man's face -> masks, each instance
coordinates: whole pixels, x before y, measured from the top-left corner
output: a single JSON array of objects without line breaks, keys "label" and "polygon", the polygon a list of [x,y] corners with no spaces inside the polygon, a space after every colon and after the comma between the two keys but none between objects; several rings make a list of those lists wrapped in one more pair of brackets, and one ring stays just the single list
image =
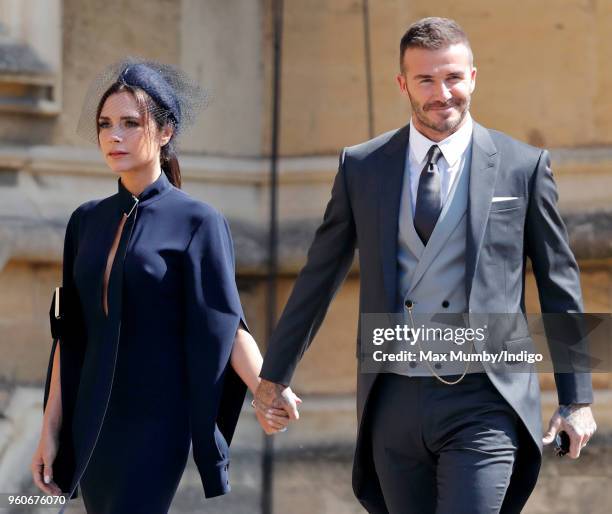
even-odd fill
[{"label": "man's face", "polygon": [[412,107],[414,127],[434,141],[440,141],[457,130],[462,124],[469,110],[471,95],[475,88],[476,68],[472,66],[469,49],[463,44],[455,44],[441,49],[433,50],[418,48],[409,48],[405,51],[403,59],[403,72],[397,76],[397,81],[402,93],[408,96]]}]

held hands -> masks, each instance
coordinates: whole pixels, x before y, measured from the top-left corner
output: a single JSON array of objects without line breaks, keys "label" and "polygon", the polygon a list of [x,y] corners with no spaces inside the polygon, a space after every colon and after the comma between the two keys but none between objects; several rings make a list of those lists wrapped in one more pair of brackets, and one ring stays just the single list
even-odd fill
[{"label": "held hands", "polygon": [[262,379],[255,393],[253,403],[256,415],[259,422],[266,434],[270,435],[285,430],[291,420],[295,420],[299,419],[298,407],[303,401],[288,387]]},{"label": "held hands", "polygon": [[543,444],[547,445],[554,441],[555,437],[559,432],[564,431],[567,433],[570,439],[570,449],[568,454],[570,458],[575,459],[579,457],[581,449],[585,446],[596,430],[596,424],[589,404],[572,404],[570,405],[561,405],[552,417],[550,421],[548,430],[543,438]]},{"label": "held hands", "polygon": [[37,487],[47,494],[52,495],[61,495],[62,491],[53,480],[53,470],[52,466],[57,454],[58,444],[58,434],[50,430],[43,430],[38,446],[33,456],[31,463],[31,471],[34,482]]}]

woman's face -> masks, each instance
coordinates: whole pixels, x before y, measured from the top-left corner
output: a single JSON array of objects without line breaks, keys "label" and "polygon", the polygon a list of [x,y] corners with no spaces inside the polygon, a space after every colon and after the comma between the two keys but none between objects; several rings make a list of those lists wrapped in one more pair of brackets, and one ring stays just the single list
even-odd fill
[{"label": "woman's face", "polygon": [[169,141],[171,134],[171,128],[158,129],[152,116],[146,116],[139,107],[136,99],[131,92],[123,91],[110,95],[106,100],[100,112],[98,123],[99,130],[98,137],[101,150],[108,166],[117,173],[142,170],[158,164],[159,160],[160,148]]}]

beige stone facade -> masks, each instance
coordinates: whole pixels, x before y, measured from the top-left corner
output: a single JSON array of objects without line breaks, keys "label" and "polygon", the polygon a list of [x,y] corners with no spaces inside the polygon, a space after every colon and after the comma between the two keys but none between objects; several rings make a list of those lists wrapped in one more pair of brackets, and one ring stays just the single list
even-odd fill
[{"label": "beige stone facade", "polygon": [[[433,2],[422,0],[371,0],[367,2],[371,57],[372,103],[368,105],[363,1],[356,0],[285,0],[282,60],[279,217],[281,234],[278,303],[281,310],[326,204],[341,149],[407,123],[410,113],[405,99],[396,92],[399,38],[411,22],[427,14],[455,17],[470,35],[479,74],[471,110],[476,121],[535,145],[551,149],[562,211],[568,222],[572,244],[580,262],[586,309],[598,313],[612,311],[612,136],[611,59],[612,2],[590,0],[533,0],[518,8],[515,2],[475,0]],[[141,56],[179,65],[210,90],[211,103],[180,146],[186,191],[220,209],[231,222],[237,253],[239,279],[248,320],[263,347],[265,330],[265,275],[272,104],[272,0],[65,0],[58,2],[59,20],[44,35],[60,46],[60,63],[45,55],[57,92],[58,111],[25,113],[9,106],[0,110],[0,386],[41,385],[49,351],[48,306],[53,287],[59,283],[63,232],[70,212],[87,199],[111,195],[116,189],[115,177],[106,169],[95,147],[81,140],[74,131],[89,80],[106,65],[126,55]],[[301,394],[334,398],[355,393],[355,345],[359,283],[356,267],[338,294],[319,333],[295,375],[294,387]],[[0,70],[0,97],[14,90],[15,76]],[[612,387],[610,374],[596,374],[593,381],[602,395]],[[528,311],[537,311],[537,293],[531,276],[528,282]],[[541,382],[546,390],[553,390],[552,376],[542,375]],[[373,126],[368,125],[368,108],[372,108]],[[23,16],[28,16],[28,0],[24,0]]]}]

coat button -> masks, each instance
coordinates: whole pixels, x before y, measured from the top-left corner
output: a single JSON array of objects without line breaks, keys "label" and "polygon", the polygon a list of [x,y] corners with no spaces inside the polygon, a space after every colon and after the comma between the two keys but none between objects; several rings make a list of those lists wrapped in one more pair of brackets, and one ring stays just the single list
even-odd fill
[{"label": "coat button", "polygon": [[440,369],[442,368],[442,364],[440,363],[435,363],[434,366],[436,369]]},{"label": "coat button", "polygon": [[417,365],[417,363],[413,361],[411,361],[410,363],[409,361],[409,365],[411,368],[415,368]]},{"label": "coat button", "polygon": [[442,307],[444,308],[448,308],[450,304],[449,304],[448,300],[444,300],[442,303]]},{"label": "coat button", "polygon": [[405,302],[406,309],[407,308],[412,308],[413,306],[414,305],[412,300],[411,299],[407,299]]}]

